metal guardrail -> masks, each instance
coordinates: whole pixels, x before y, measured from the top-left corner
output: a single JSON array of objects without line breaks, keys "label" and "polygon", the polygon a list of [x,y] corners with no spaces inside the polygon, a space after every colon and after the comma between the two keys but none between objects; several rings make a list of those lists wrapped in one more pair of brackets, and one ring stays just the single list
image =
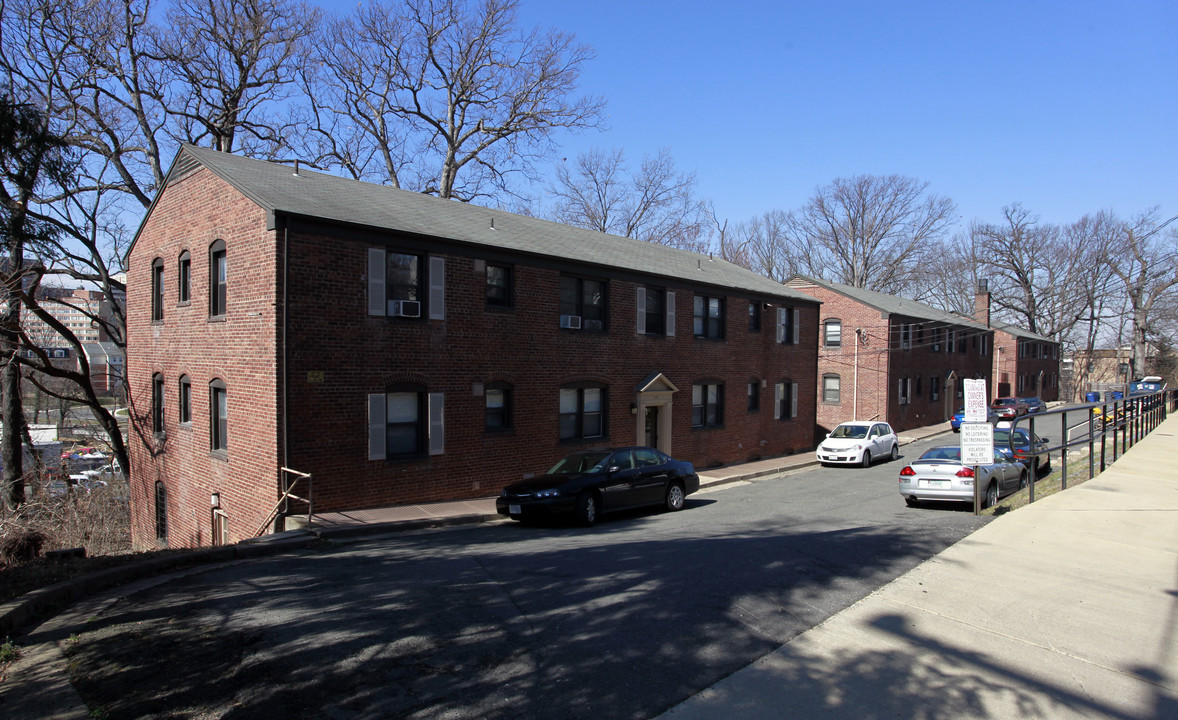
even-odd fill
[{"label": "metal guardrail", "polygon": [[[1067,489],[1069,449],[1086,446],[1089,479],[1097,476],[1097,456],[1099,456],[1099,472],[1103,472],[1110,464],[1164,421],[1170,412],[1178,411],[1178,389],[1163,389],[1152,393],[1137,395],[1116,400],[1093,403],[1019,417],[1011,423],[1010,442],[1007,447],[1016,457],[1025,458],[1028,454],[1013,445],[1014,429],[1022,425],[1029,431],[1034,446],[1036,420],[1059,414],[1063,437],[1060,442],[1035,453],[1047,452],[1049,460],[1053,453],[1059,453],[1061,485],[1062,489]],[[1035,482],[1029,484],[1029,502],[1035,502]]]}]

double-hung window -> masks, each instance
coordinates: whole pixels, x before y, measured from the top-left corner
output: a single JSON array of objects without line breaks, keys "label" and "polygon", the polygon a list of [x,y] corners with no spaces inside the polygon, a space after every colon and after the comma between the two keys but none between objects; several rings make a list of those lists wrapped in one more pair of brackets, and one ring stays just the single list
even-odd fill
[{"label": "double-hung window", "polygon": [[747,409],[749,413],[759,411],[760,407],[760,381],[755,378],[749,381],[747,390],[748,394],[748,400]]},{"label": "double-hung window", "polygon": [[512,392],[510,384],[497,382],[489,384],[485,387],[484,393],[485,399],[485,430],[490,431],[509,430],[512,426],[511,412],[512,404]]},{"label": "double-hung window", "polygon": [[911,391],[911,385],[909,377],[898,378],[898,404],[903,405],[910,403]]},{"label": "double-hung window", "polygon": [[486,269],[486,306],[505,308],[512,306],[512,282],[511,267],[487,264]]},{"label": "double-hung window", "polygon": [[724,335],[724,302],[722,298],[709,297],[696,295],[694,299],[694,336],[712,339],[722,339]]},{"label": "double-hung window", "polygon": [[164,410],[164,394],[165,390],[164,379],[161,374],[155,373],[152,379],[152,432],[158,435],[164,433],[165,429]]},{"label": "double-hung window", "polygon": [[786,380],[775,385],[775,392],[774,415],[775,419],[789,419],[797,417],[799,384]]},{"label": "double-hung window", "polygon": [[225,244],[223,240],[218,240],[210,246],[210,306],[209,313],[211,317],[220,317],[225,315],[227,311],[227,260]]},{"label": "double-hung window", "polygon": [[416,254],[371,247],[368,252],[368,315],[409,318],[423,317],[427,306],[429,319],[445,319],[445,258],[436,256],[424,257]]},{"label": "double-hung window", "polygon": [[841,400],[841,377],[837,374],[825,374],[823,377],[823,404],[839,404]]},{"label": "double-hung window", "polygon": [[704,383],[693,385],[692,409],[692,428],[717,427],[723,425],[723,385],[718,383]]},{"label": "double-hung window", "polygon": [[387,392],[368,395],[369,433],[369,460],[408,459],[440,454],[444,452],[444,393],[430,392],[416,384],[407,383],[393,386]]},{"label": "double-hung window", "polygon": [[841,320],[837,319],[829,319],[824,321],[823,329],[824,331],[824,347],[841,347]]},{"label": "double-hung window", "polygon": [[154,322],[161,322],[164,318],[164,264],[162,258],[156,258],[153,262],[151,272],[151,320]]},{"label": "double-hung window", "polygon": [[787,344],[799,344],[800,340],[800,310],[796,308],[783,308],[777,308],[777,333],[776,338],[778,343]]},{"label": "double-hung window", "polygon": [[186,250],[179,255],[177,270],[178,280],[178,303],[183,304],[190,302],[191,298],[191,254]]},{"label": "double-hung window", "polygon": [[762,310],[761,303],[756,301],[749,301],[749,333],[759,333],[761,330],[761,324]]},{"label": "double-hung window", "polygon": [[604,330],[606,321],[606,297],[607,287],[604,281],[568,276],[561,276],[559,284],[559,304],[560,326],[569,329],[580,329],[596,331]]},{"label": "double-hung window", "polygon": [[210,449],[215,452],[224,453],[228,452],[228,415],[227,386],[222,380],[215,378],[209,383],[210,411]]},{"label": "double-hung window", "polygon": [[178,418],[178,423],[185,424],[191,423],[191,379],[186,375],[181,375],[179,379]]},{"label": "double-hung window", "polygon": [[636,304],[637,308],[636,329],[637,334],[674,336],[676,320],[676,293],[657,288],[638,286],[636,290]]},{"label": "double-hung window", "polygon": [[586,438],[599,438],[605,435],[605,415],[606,389],[598,386],[568,387],[559,389],[559,437],[563,440]]}]

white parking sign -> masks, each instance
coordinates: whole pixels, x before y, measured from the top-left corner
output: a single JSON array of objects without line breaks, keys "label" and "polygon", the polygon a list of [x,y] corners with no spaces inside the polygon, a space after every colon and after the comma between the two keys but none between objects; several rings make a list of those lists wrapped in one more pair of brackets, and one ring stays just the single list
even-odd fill
[{"label": "white parking sign", "polygon": [[985,379],[963,379],[963,390],[965,403],[963,420],[967,422],[986,422],[988,418],[986,383]]},{"label": "white parking sign", "polygon": [[992,463],[994,458],[993,441],[993,426],[987,422],[980,423],[962,423],[960,428],[961,448],[961,460],[964,465],[987,465]]}]

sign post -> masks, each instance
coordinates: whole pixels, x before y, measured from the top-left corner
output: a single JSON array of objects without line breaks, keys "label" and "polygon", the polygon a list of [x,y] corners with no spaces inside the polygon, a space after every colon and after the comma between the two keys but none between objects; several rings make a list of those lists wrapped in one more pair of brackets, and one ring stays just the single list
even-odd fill
[{"label": "sign post", "polygon": [[993,435],[993,426],[987,422],[963,422],[960,429],[961,441],[961,461],[963,465],[973,466],[974,478],[974,514],[979,516],[981,507],[981,480],[980,465],[988,465],[994,462]]}]

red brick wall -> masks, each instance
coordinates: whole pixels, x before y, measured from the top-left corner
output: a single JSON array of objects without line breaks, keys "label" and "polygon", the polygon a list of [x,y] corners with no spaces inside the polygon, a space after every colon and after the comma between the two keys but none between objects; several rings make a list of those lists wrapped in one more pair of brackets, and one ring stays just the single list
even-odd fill
[{"label": "red brick wall", "polygon": [[[291,232],[291,467],[315,474],[315,506],[321,511],[494,494],[504,485],[529,473],[540,473],[568,452],[585,447],[642,443],[631,408],[639,384],[653,372],[663,373],[678,389],[672,404],[672,454],[704,467],[812,449],[817,308],[801,302],[803,331],[798,346],[775,343],[775,309],[765,308],[760,334],[748,331],[748,299],[726,298],[726,339],[719,341],[693,337],[693,291],[685,286],[659,285],[676,293],[676,336],[637,336],[635,282],[609,280],[607,333],[561,330],[558,326],[558,270],[520,264],[513,265],[514,307],[508,310],[486,308],[484,275],[475,270],[475,256],[446,254],[446,320],[368,317],[364,283],[368,248],[379,244]],[[445,453],[416,461],[368,461],[367,396],[405,379],[445,394]],[[561,384],[591,380],[608,385],[607,438],[574,442],[558,440],[558,392]],[[485,401],[473,388],[498,380],[512,383],[515,428],[509,432],[487,432],[484,427]],[[706,380],[722,382],[725,394],[723,426],[713,429],[692,429],[692,384]],[[787,379],[800,383],[798,418],[774,420],[774,384]],[[765,381],[758,413],[747,412],[747,385],[752,377]]]},{"label": "red brick wall", "polygon": [[[265,229],[265,212],[203,169],[166,188],[144,226],[128,260],[128,377],[133,408],[131,462],[133,540],[138,548],[155,546],[155,482],[166,486],[169,546],[209,545],[213,521],[209,495],[218,492],[231,542],[252,536],[277,501],[281,465],[313,474],[317,512],[496,494],[503,484],[544,470],[565,453],[584,447],[642,442],[630,407],[640,381],[658,371],[678,387],[672,409],[672,453],[701,467],[809,450],[814,446],[818,306],[802,301],[800,345],[775,343],[775,309],[765,308],[761,333],[748,332],[748,298],[727,296],[725,340],[693,338],[693,287],[671,283],[665,287],[676,292],[676,337],[637,336],[634,281],[609,280],[608,333],[558,329],[558,270],[535,264],[514,264],[514,307],[506,311],[485,308],[485,277],[474,270],[478,247],[460,254],[433,243],[434,253],[446,259],[446,320],[369,317],[367,313],[367,250],[392,240]],[[368,461],[367,396],[408,380],[445,394],[445,453],[411,461]],[[594,381],[608,385],[607,437],[585,442],[558,441],[558,391],[562,383]],[[474,386],[497,381],[512,382],[514,427],[510,432],[486,433],[483,400]],[[724,424],[712,429],[691,429],[692,383],[706,380],[725,384]],[[218,238],[227,243],[229,311],[224,319],[210,320],[208,248]],[[209,451],[209,381],[216,377],[228,384],[230,449],[224,455]],[[774,420],[774,384],[786,380],[799,383],[798,418]],[[151,265],[156,256],[164,259],[166,298],[163,323],[151,323]],[[165,378],[165,434],[156,438],[151,429],[151,377],[158,372]],[[192,302],[177,304],[177,258],[187,248],[192,258]],[[282,266],[285,242],[289,242],[289,323],[285,355],[282,346]],[[178,424],[178,378],[184,373],[192,379],[192,423]],[[289,362],[289,457],[282,455],[282,362]],[[747,384],[753,378],[764,381],[759,412],[747,413]]]},{"label": "red brick wall", "polygon": [[[885,420],[899,431],[945,422],[961,402],[959,380],[952,389],[945,382],[952,371],[959,379],[989,376],[990,355],[983,356],[973,340],[982,331],[968,326],[947,326],[943,323],[893,314],[886,318],[880,310],[820,286],[808,285],[795,287],[823,302],[819,324],[819,341],[821,345],[822,324],[829,319],[842,320],[841,347],[820,347],[817,380],[817,432],[819,438],[839,423],[852,420]],[[942,335],[939,351],[932,348],[934,327],[965,333],[969,344],[965,353],[946,353],[946,336]],[[823,376],[837,374],[842,382],[839,403],[824,403],[822,393]],[[899,378],[910,379],[910,403],[899,403]],[[906,323],[912,325],[908,349],[901,349],[899,325]],[[938,398],[933,400],[930,383],[933,376],[940,378]]]},{"label": "red brick wall", "polygon": [[[1030,345],[1036,350],[1044,347],[1051,348],[1053,357],[1045,358],[1028,355],[1020,357],[1019,338],[1008,332],[995,330],[995,343],[1001,349],[996,356],[992,397],[1010,396],[1027,397],[1037,396],[1046,402],[1059,400],[1060,366],[1058,344],[1028,339],[1020,340],[1024,344]],[[1019,390],[1019,375],[1025,376],[1023,388]]]},{"label": "red brick wall", "polygon": [[[212,522],[210,494],[219,492],[221,505],[229,518],[229,540],[236,541],[251,536],[275,502],[277,484],[276,303],[277,254],[274,232],[265,230],[264,212],[206,170],[167,187],[148,218],[129,257],[127,288],[128,343],[127,366],[132,418],[130,436],[132,532],[136,547],[156,546],[154,491],[157,480],[167,487],[167,544],[175,547],[209,545]],[[217,239],[225,240],[228,265],[228,301],[225,319],[209,319],[209,246]],[[210,451],[209,381],[220,377],[228,387],[229,453],[219,456]],[[152,375],[161,372],[165,382],[165,432],[161,438],[152,434],[151,415]],[[164,321],[151,323],[151,265],[157,256],[164,260]],[[183,249],[191,253],[191,302],[178,305],[177,263]],[[191,424],[178,423],[179,377],[187,373],[192,385]]]}]

